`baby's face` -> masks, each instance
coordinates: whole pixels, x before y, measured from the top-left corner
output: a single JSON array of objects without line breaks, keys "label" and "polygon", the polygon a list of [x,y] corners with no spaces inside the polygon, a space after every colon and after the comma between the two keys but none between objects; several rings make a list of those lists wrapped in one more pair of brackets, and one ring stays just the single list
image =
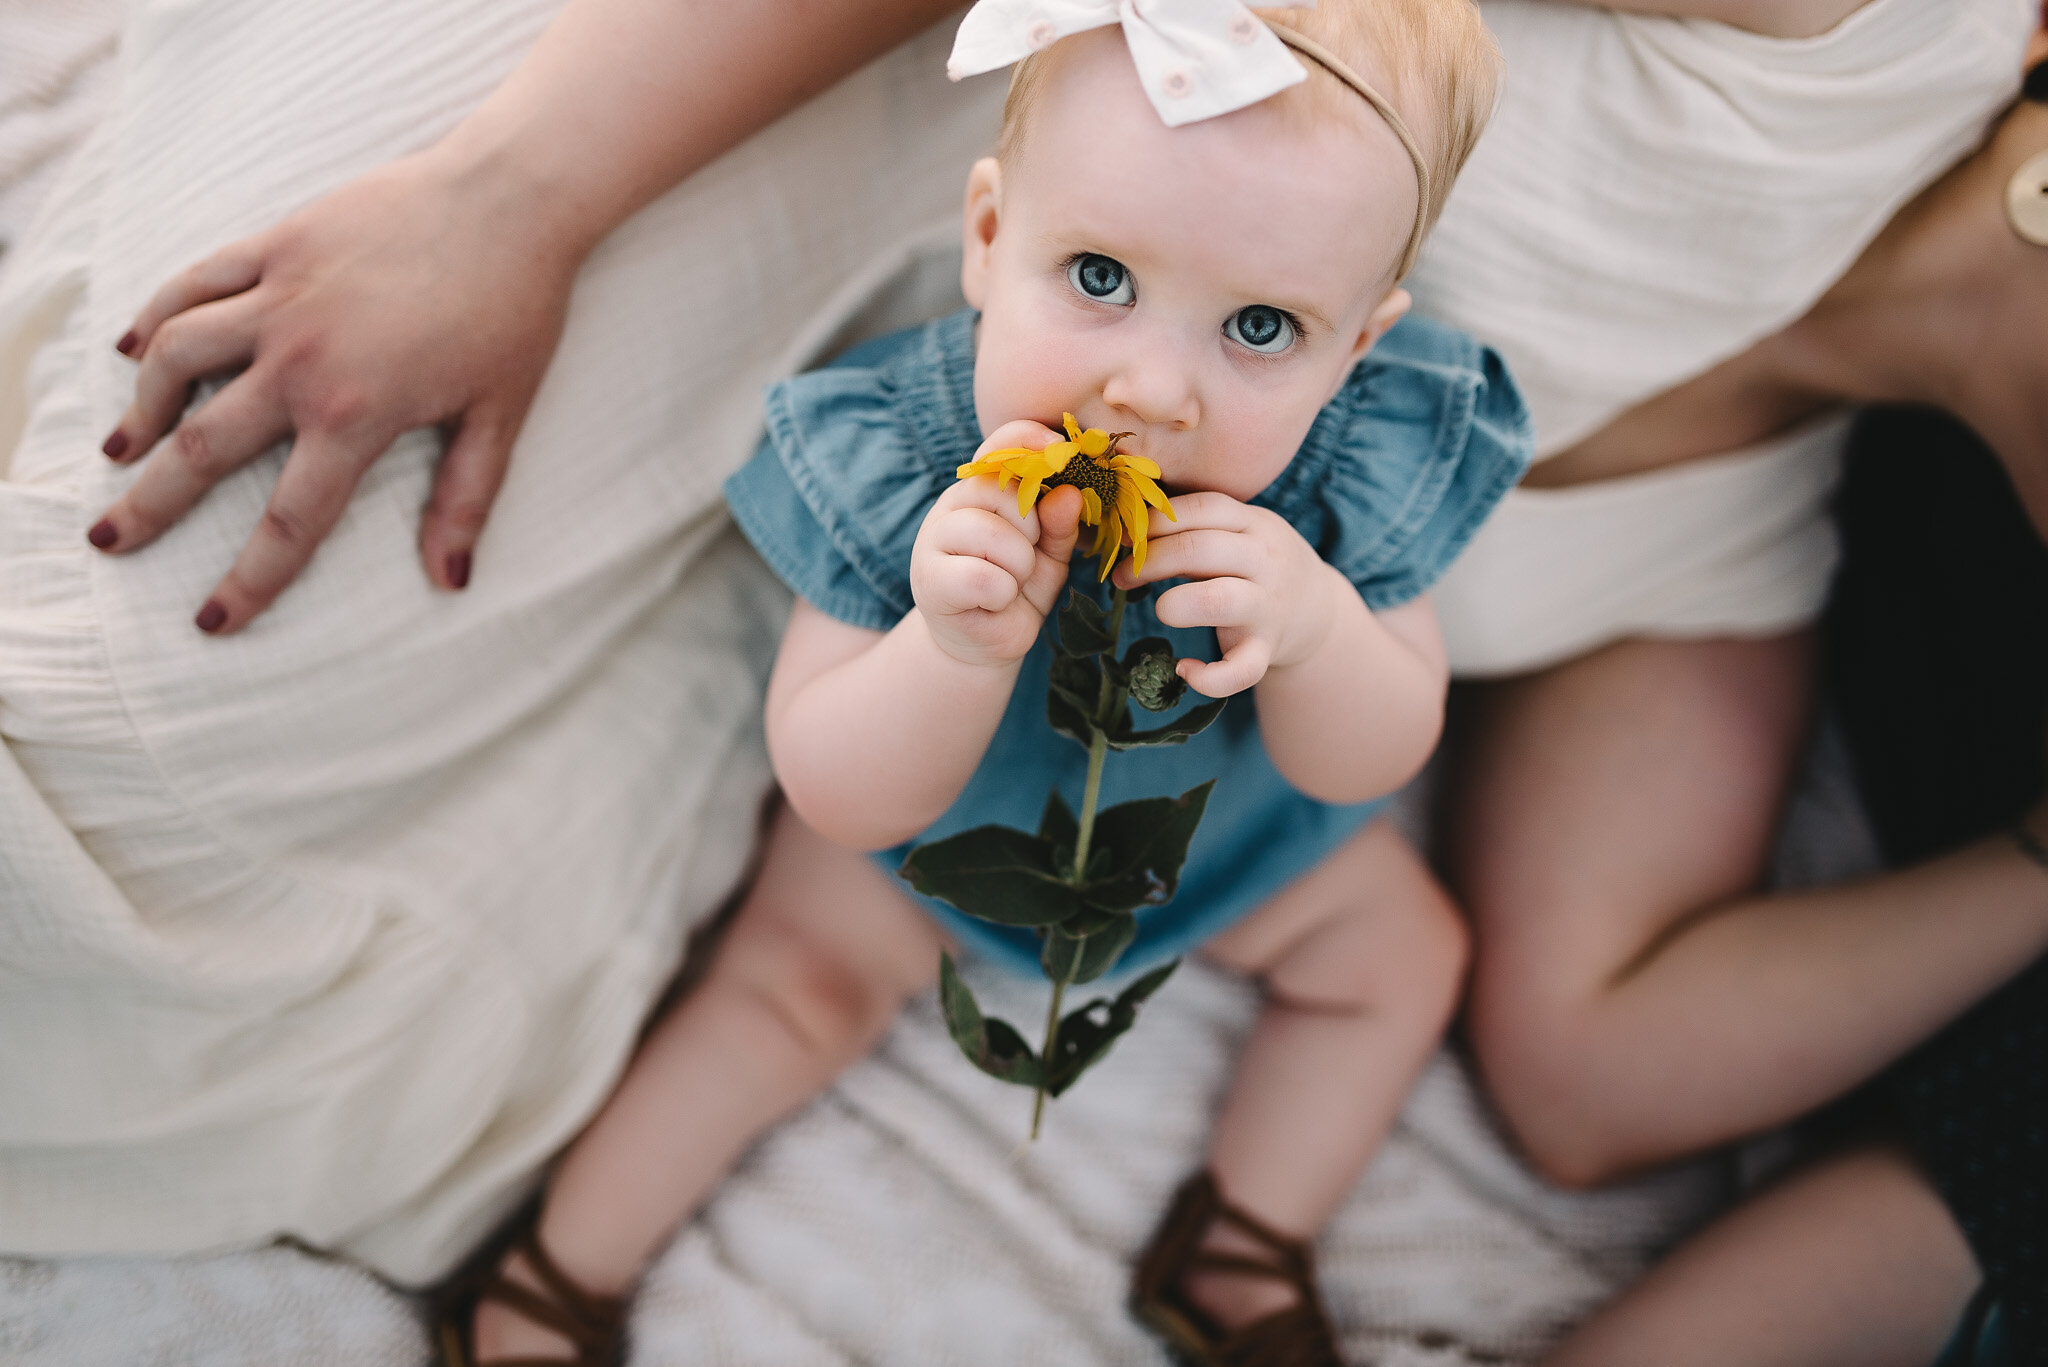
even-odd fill
[{"label": "baby's face", "polygon": [[985,433],[1010,420],[1031,417],[1056,428],[1062,411],[1092,427],[1133,433],[1122,448],[1158,462],[1170,491],[1215,490],[1248,500],[1277,477],[1352,366],[1409,302],[1390,280],[1415,212],[1417,189],[1408,157],[1362,99],[1355,119],[1307,118],[1267,102],[1220,118],[1168,129],[1146,100],[1119,34],[1113,28],[1068,39],[1034,104],[1021,145],[1005,164],[978,162],[968,185],[963,282],[968,301],[981,310],[975,381],[976,414]]}]

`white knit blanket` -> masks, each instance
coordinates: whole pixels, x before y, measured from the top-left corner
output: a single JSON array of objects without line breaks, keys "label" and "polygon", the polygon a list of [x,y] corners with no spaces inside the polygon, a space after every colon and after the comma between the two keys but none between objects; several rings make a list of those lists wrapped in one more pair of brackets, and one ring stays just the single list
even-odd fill
[{"label": "white knit blanket", "polygon": [[[1196,1163],[1201,1137],[1254,1004],[1242,983],[1188,963],[1106,1061],[1050,1110],[1044,1139],[1022,1151],[1027,1095],[983,1078],[958,1057],[929,996],[914,1005],[875,1053],[757,1147],[651,1270],[633,1310],[635,1367],[853,1367],[857,1364],[973,1364],[977,1367],[1158,1367],[1165,1359],[1122,1310],[1130,1263],[1175,1182]],[[1456,1056],[1447,1050],[1428,1069],[1386,1145],[1320,1245],[1321,1277],[1351,1361],[1399,1367],[1532,1363],[1560,1332],[1627,1283],[1647,1260],[1730,1195],[1771,1145],[1596,1193],[1563,1193],[1534,1179],[1503,1142]],[[418,1367],[430,1356],[418,1306],[357,1268],[283,1247],[208,1257],[0,1263],[0,1359],[15,1367]],[[1839,752],[1825,743],[1794,802],[1776,864],[1781,883],[1847,878],[1874,866],[1874,854]],[[1043,999],[1019,980],[981,976],[974,983],[990,1011],[1033,1020]]]}]

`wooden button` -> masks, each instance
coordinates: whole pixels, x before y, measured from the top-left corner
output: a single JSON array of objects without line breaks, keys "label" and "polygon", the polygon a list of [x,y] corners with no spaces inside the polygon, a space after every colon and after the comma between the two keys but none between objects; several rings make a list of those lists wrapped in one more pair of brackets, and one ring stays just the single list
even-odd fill
[{"label": "wooden button", "polygon": [[2036,245],[2048,246],[2048,150],[2033,156],[2020,166],[2008,183],[2006,203],[2008,220],[2016,233],[2025,240]]}]

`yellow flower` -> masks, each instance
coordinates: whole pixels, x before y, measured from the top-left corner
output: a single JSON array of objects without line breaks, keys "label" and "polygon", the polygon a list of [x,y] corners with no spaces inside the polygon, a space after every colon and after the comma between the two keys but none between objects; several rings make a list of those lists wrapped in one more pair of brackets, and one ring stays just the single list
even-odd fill
[{"label": "yellow flower", "polygon": [[1072,414],[1062,414],[1069,440],[1053,442],[1041,450],[1018,447],[993,451],[956,469],[959,480],[992,474],[1006,490],[1011,479],[1017,480],[1019,516],[1028,515],[1044,489],[1070,484],[1081,489],[1083,500],[1082,523],[1099,529],[1090,553],[1102,558],[1099,579],[1107,578],[1125,541],[1131,545],[1134,568],[1142,571],[1146,556],[1148,504],[1176,521],[1170,504],[1156,483],[1162,472],[1152,460],[1119,451],[1116,444],[1130,433],[1107,433],[1099,429],[1081,429]]}]

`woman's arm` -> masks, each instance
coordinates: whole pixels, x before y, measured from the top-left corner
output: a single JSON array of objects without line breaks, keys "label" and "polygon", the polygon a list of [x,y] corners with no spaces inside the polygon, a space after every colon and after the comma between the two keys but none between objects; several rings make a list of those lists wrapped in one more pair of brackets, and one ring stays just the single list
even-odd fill
[{"label": "woman's arm", "polygon": [[[135,400],[106,442],[109,457],[132,462],[172,435],[89,537],[100,549],[121,552],[147,545],[225,475],[287,436],[295,440],[264,517],[199,616],[206,630],[234,631],[264,609],[298,574],[340,515],[362,474],[401,431],[440,423],[453,433],[421,527],[420,550],[429,577],[444,588],[460,588],[520,427],[558,339],[573,277],[587,252],[625,217],[774,118],[952,9],[951,0],[784,0],[758,8],[706,0],[571,0],[517,69],[475,112],[434,146],[361,177],[264,232],[230,245],[170,281],[143,310],[119,349],[140,359]],[[249,367],[189,419],[178,420],[192,380]]]}]

